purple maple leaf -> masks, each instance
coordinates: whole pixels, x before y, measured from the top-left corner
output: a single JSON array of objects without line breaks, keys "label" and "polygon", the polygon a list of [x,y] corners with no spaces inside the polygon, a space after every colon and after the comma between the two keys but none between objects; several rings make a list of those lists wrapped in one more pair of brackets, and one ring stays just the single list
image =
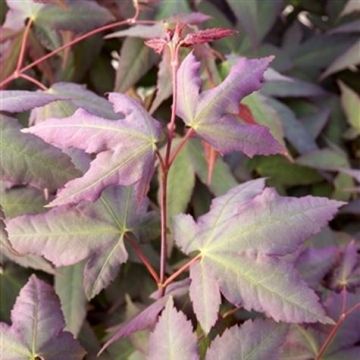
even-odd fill
[{"label": "purple maple leaf", "polygon": [[31,276],[26,285],[22,288],[11,313],[11,317],[12,325],[10,326],[4,323],[0,323],[0,352],[3,360],[25,360],[39,358],[43,359],[60,360],[66,359],[71,360],[80,360],[85,356],[85,352],[70,332],[63,331],[65,324],[63,315],[60,309],[60,302],[52,287],[39,279],[35,275]]},{"label": "purple maple leaf", "polygon": [[[237,186],[224,195],[215,199],[209,212],[200,217],[195,224],[190,215],[179,215],[175,217],[174,226],[175,240],[185,253],[189,254],[198,250],[201,260],[190,268],[190,275],[197,289],[189,293],[199,321],[207,332],[216,320],[215,315],[218,301],[216,293],[218,288],[229,301],[236,305],[240,304],[247,310],[263,311],[277,321],[298,322],[331,322],[320,305],[316,295],[299,276],[290,260],[285,255],[294,253],[307,238],[316,233],[331,220],[337,210],[343,203],[327,199],[308,196],[303,198],[280,197],[272,188],[264,188],[264,181],[259,179]],[[206,316],[203,307],[211,309]],[[216,281],[217,286],[209,286]],[[201,282],[198,280],[203,273]]]},{"label": "purple maple leaf", "polygon": [[149,115],[137,101],[125,95],[113,93],[108,96],[110,101],[113,105],[114,111],[122,114],[125,119],[115,120],[107,120],[91,114],[81,109],[77,110],[72,116],[62,119],[51,119],[24,130],[24,132],[35,134],[47,142],[63,149],[74,147],[83,150],[88,153],[97,153],[97,157],[91,162],[89,170],[81,177],[68,182],[58,193],[56,199],[49,204],[49,206],[57,206],[72,203],[77,203],[82,200],[92,201],[97,199],[104,188],[110,185],[131,185],[138,182],[139,188],[139,197],[143,197],[154,169],[154,164],[156,144],[160,134],[159,123]]},{"label": "purple maple leaf", "polygon": [[224,81],[215,88],[200,92],[201,82],[199,73],[200,65],[192,51],[180,65],[177,75],[178,84],[177,107],[177,115],[203,139],[213,146],[221,153],[227,153],[233,151],[241,151],[251,157],[257,154],[269,155],[284,152],[283,148],[272,136],[268,128],[259,125],[243,124],[237,117],[240,101],[246,96],[259,89],[263,80],[263,74],[274,57],[252,59],[240,58]]}]

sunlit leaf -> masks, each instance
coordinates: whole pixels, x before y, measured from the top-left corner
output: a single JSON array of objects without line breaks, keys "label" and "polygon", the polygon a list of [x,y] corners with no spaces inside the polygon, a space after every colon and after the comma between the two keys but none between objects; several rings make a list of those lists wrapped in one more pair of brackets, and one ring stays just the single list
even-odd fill
[{"label": "sunlit leaf", "polygon": [[64,188],[59,191],[55,200],[51,202],[49,206],[57,206],[72,203],[76,203],[82,200],[96,200],[107,185],[130,185],[138,182],[140,197],[144,196],[153,171],[155,152],[155,145],[159,136],[159,125],[142,107],[138,102],[124,95],[112,93],[109,100],[113,103],[115,113],[119,112],[126,118],[114,121],[101,118],[93,115],[81,109],[77,110],[72,116],[64,119],[50,119],[23,131],[35,134],[50,143],[64,149],[71,147],[81,149],[89,153],[98,153],[97,157],[91,162],[89,170],[80,178],[75,179],[67,183]]},{"label": "sunlit leaf", "polygon": [[309,236],[316,233],[331,220],[341,203],[336,201],[308,196],[300,199],[280,196],[272,189],[263,189],[264,183],[260,180],[254,180],[234,188],[224,195],[215,199],[209,212],[198,219],[197,223],[192,223],[189,215],[178,215],[175,219],[175,241],[187,255],[198,250],[204,271],[209,273],[217,280],[220,290],[229,301],[236,305],[241,304],[245,309],[262,311],[276,320],[291,322],[327,322],[329,321],[319,303],[316,295],[301,279],[290,261],[284,256],[295,251]]}]

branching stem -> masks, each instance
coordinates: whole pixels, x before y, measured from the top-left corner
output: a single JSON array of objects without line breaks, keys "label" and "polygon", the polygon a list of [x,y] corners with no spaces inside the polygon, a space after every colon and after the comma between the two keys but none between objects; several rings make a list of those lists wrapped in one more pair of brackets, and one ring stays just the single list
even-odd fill
[{"label": "branching stem", "polygon": [[137,242],[129,235],[125,235],[125,238],[129,243],[133,249],[137,256],[142,262],[150,274],[153,278],[157,285],[159,285],[160,281],[159,277],[156,271],[152,265],[151,264],[149,260],[143,252],[141,248]]},{"label": "branching stem", "polygon": [[139,9],[136,7],[134,17],[102,26],[87,32],[77,37],[72,40],[48,53],[38,59],[23,67],[22,68],[22,64],[25,52],[29,31],[32,24],[31,18],[28,22],[25,29],[22,43],[17,67],[15,71],[0,83],[0,89],[2,88],[15,79],[17,79],[23,73],[29,70],[57,54],[68,48],[73,46],[82,41],[92,36],[107,30],[127,24],[132,25],[138,23],[148,24],[149,21],[138,20],[139,13]]},{"label": "branching stem", "polygon": [[173,154],[170,159],[169,163],[170,167],[173,163],[178,154],[179,154],[193,134],[194,134],[194,130],[191,128],[189,128],[186,133],[185,135],[173,153]]},{"label": "branching stem", "polygon": [[201,254],[198,254],[198,255],[191,259],[182,266],[168,278],[166,280],[161,286],[163,288],[165,288],[172,282],[180,275],[184,272],[187,271],[190,267],[192,265],[201,258]]},{"label": "branching stem", "polygon": [[26,74],[21,73],[19,76],[20,77],[31,82],[37,86],[41,89],[45,91],[49,89],[43,84],[34,78]]},{"label": "branching stem", "polygon": [[360,309],[360,302],[359,302],[346,311],[342,313],[334,326],[325,340],[320,349],[315,359],[316,360],[321,360],[323,355],[324,355],[328,347],[331,343],[336,335],[338,330],[350,314],[355,311]]},{"label": "branching stem", "polygon": [[160,267],[160,283],[163,284],[165,280],[165,272],[167,253],[167,186],[168,174],[171,164],[170,159],[172,142],[175,135],[176,124],[175,126],[177,99],[177,80],[178,58],[180,44],[172,45],[171,43],[170,47],[172,75],[172,83],[173,101],[170,121],[168,125],[167,138],[166,152],[161,173],[160,184],[160,202],[161,224],[161,244]]}]

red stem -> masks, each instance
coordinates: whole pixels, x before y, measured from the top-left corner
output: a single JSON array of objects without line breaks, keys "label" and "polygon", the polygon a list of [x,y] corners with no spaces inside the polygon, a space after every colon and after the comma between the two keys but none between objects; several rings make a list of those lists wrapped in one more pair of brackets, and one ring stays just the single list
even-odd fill
[{"label": "red stem", "polygon": [[185,135],[173,153],[173,154],[170,159],[169,163],[170,167],[173,163],[175,159],[184,147],[189,139],[191,138],[194,133],[194,132],[193,128],[189,128],[186,133]]},{"label": "red stem", "polygon": [[148,271],[153,278],[157,285],[159,286],[160,282],[159,276],[158,275],[156,271],[151,264],[149,260],[144,253],[143,253],[141,248],[135,240],[130,236],[125,236],[125,239],[128,241],[138,257],[142,262],[145,266]]},{"label": "red stem", "polygon": [[27,23],[23,34],[20,50],[16,68],[14,73],[16,74],[19,73],[23,63],[26,49],[29,35],[33,20],[30,18]]},{"label": "red stem", "polygon": [[166,168],[161,172],[160,195],[160,206],[161,228],[161,243],[160,266],[160,283],[163,284],[165,277],[165,269],[167,253],[167,181],[168,169]]},{"label": "red stem", "polygon": [[358,309],[360,309],[360,302],[353,306],[348,310],[347,311],[342,313],[339,318],[337,322],[334,326],[325,340],[318,353],[315,359],[316,360],[321,360],[322,357],[333,340],[338,330],[343,323],[350,314]]},{"label": "red stem", "polygon": [[168,278],[166,280],[161,286],[164,289],[180,275],[184,272],[189,269],[192,264],[193,264],[201,258],[201,254],[198,254],[198,255],[191,259],[181,267]]},{"label": "red stem", "polygon": [[28,75],[22,73],[18,76],[29,81],[30,82],[31,82],[36,85],[41,89],[45,91],[49,89],[48,88],[40,82],[34,78]]},{"label": "red stem", "polygon": [[160,266],[160,283],[163,284],[165,280],[165,269],[167,254],[167,185],[168,173],[171,165],[170,160],[171,148],[176,128],[175,124],[177,103],[177,80],[178,56],[179,48],[181,43],[174,45],[170,44],[172,74],[172,83],[173,101],[170,121],[168,125],[167,140],[166,153],[164,163],[161,174],[160,195],[160,204],[161,226],[161,243]]},{"label": "red stem", "polygon": [[[124,20],[105,25],[85,33],[75,38],[71,41],[57,48],[36,60],[24,67],[18,69],[12,74],[0,83],[0,89],[6,85],[13,80],[19,77],[20,74],[32,68],[59,53],[67,48],[72,46],[94,35],[113,28],[116,27],[127,24],[132,25],[130,24],[141,23],[145,24],[149,23],[148,21],[136,20],[139,15],[139,10],[137,7],[134,17]],[[28,24],[31,23],[29,20]]]}]

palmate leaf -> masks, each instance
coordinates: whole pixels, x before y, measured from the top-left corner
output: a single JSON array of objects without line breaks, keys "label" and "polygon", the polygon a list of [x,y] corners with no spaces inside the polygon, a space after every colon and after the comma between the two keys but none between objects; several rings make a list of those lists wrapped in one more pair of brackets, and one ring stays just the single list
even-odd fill
[{"label": "palmate leaf", "polygon": [[237,116],[241,99],[260,88],[262,83],[264,72],[273,58],[271,57],[253,60],[242,58],[233,66],[228,76],[221,84],[214,88],[200,93],[201,80],[199,74],[200,64],[191,52],[181,64],[178,71],[178,98],[177,115],[202,138],[222,153],[234,151],[241,151],[251,157],[258,153],[266,155],[284,152],[284,148],[273,138],[269,130],[265,127],[258,125],[243,124]]},{"label": "palmate leaf", "polygon": [[40,189],[47,188],[52,192],[73,178],[80,175],[80,171],[78,171],[72,163],[69,157],[58,149],[46,143],[33,135],[21,133],[21,128],[16,119],[0,115],[0,151],[1,155],[0,170],[0,175],[2,180],[10,181],[17,185],[32,185]]},{"label": "palmate leaf", "polygon": [[195,335],[193,334],[191,322],[186,319],[185,315],[181,312],[177,311],[174,305],[172,297],[170,297],[165,307],[153,332],[150,336],[149,343],[148,360],[181,360],[185,359],[192,360],[200,359],[197,353],[197,340]]},{"label": "palmate leaf", "polygon": [[117,274],[120,264],[125,262],[128,256],[124,243],[125,234],[131,231],[135,232],[137,226],[144,216],[147,205],[145,201],[140,206],[137,201],[132,188],[116,187],[109,187],[95,203],[80,205],[71,209],[64,207],[53,209],[43,214],[21,216],[7,221],[7,227],[10,241],[15,249],[21,253],[28,253],[42,255],[58,267],[72,265],[86,259],[84,274],[84,286],[87,297],[92,298],[111,282]]},{"label": "palmate leaf", "polygon": [[33,275],[22,289],[13,308],[11,315],[12,325],[10,326],[4,323],[0,323],[0,352],[2,360],[25,360],[41,358],[42,359],[61,360],[65,359],[74,360],[78,360],[83,359],[85,352],[71,334],[63,331],[65,325],[59,301],[51,286],[40,280]]},{"label": "palmate leaf", "polygon": [[59,191],[55,200],[48,205],[55,206],[78,202],[82,200],[92,201],[97,199],[104,188],[110,185],[130,185],[138,182],[138,189],[139,197],[144,196],[154,168],[155,146],[159,136],[159,125],[141,106],[138,102],[125,95],[113,93],[108,96],[115,112],[122,113],[125,118],[113,121],[97,117],[81,109],[77,110],[72,116],[64,119],[51,119],[24,130],[24,132],[33,133],[50,143],[64,149],[71,147],[81,149],[89,153],[98,153],[97,157],[91,162],[90,167],[83,177],[75,179],[67,183],[64,188]]},{"label": "palmate leaf", "polygon": [[[198,219],[196,224],[189,215],[177,215],[174,221],[175,241],[186,254],[197,251],[201,254],[201,260],[194,266],[200,266],[202,274],[208,274],[215,279],[220,290],[229,301],[237,305],[241,304],[245,309],[265,312],[277,321],[296,322],[332,322],[326,316],[314,292],[308,287],[295,270],[293,264],[284,256],[296,251],[307,238],[316,233],[331,220],[337,210],[343,203],[327,199],[308,196],[301,198],[280,197],[272,188],[264,188],[264,179],[259,179],[237,186],[224,195],[215,199],[209,212]],[[196,313],[201,324],[207,331],[215,321],[215,309],[212,310],[212,317],[204,321],[204,315],[198,309],[215,295],[209,292],[209,287],[202,284],[203,294],[198,288],[195,297],[190,294]]]},{"label": "palmate leaf", "polygon": [[275,360],[279,359],[279,348],[285,340],[287,332],[287,326],[283,324],[277,324],[270,320],[265,320],[257,319],[253,321],[249,320],[240,327],[236,326],[226,330],[222,335],[215,338],[207,352],[206,356],[206,360],[218,360],[222,359],[233,360],[243,360],[247,359],[256,360]]}]

